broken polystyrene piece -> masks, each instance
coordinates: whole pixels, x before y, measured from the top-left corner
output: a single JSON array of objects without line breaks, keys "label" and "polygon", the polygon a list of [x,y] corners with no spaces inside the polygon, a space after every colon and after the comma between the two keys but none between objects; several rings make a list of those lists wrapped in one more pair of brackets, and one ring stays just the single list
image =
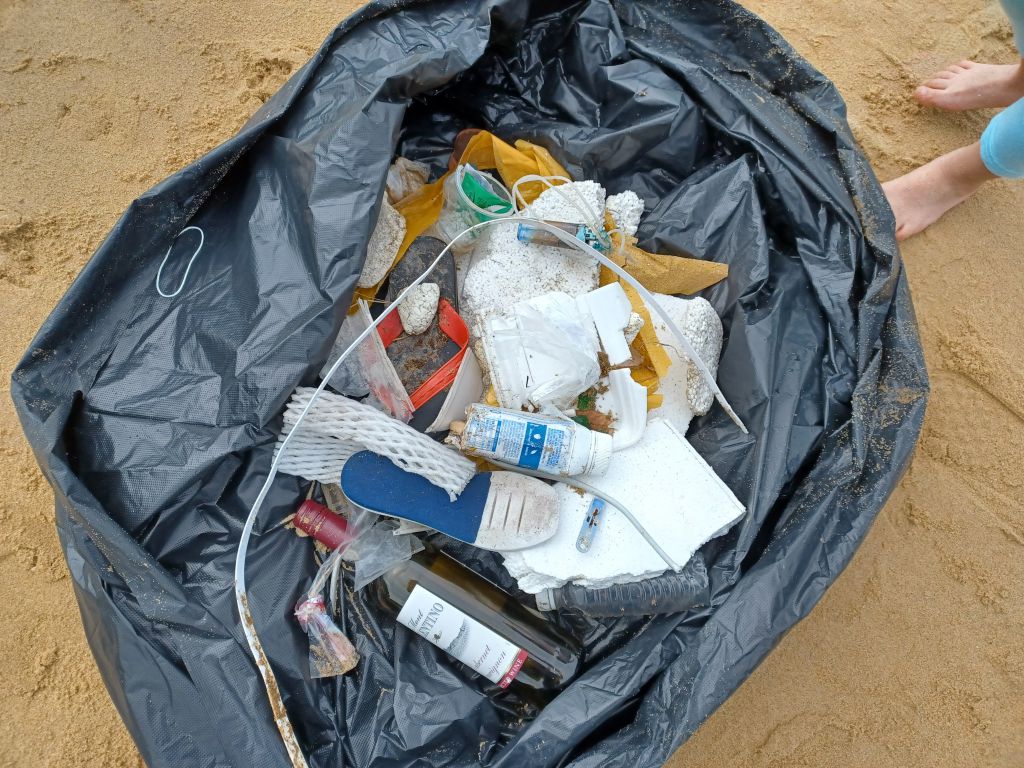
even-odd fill
[{"label": "broken polystyrene piece", "polygon": [[[697,353],[707,366],[712,376],[716,376],[723,343],[723,330],[721,321],[711,304],[701,297],[685,299],[655,293],[654,298],[682,331]],[[660,317],[654,316],[653,323],[658,339],[667,351],[672,362],[667,380],[663,380],[660,391],[666,398],[663,408],[670,402],[678,407],[681,372],[685,370],[685,382],[682,386],[686,403],[694,415],[702,415],[708,412],[714,401],[714,393],[701,376],[697,368],[675,350],[674,335]]]},{"label": "broken polystyrene piece", "polygon": [[[699,356],[707,365],[712,377],[717,378],[718,364],[720,359],[723,341],[723,327],[720,319],[711,304],[700,296],[690,300],[690,309],[685,322],[681,328]],[[696,415],[702,415],[708,412],[716,399],[714,393],[695,366],[690,364],[687,375],[687,397]]]},{"label": "broken polystyrene piece", "polygon": [[362,288],[369,288],[381,282],[395,262],[406,231],[406,223],[402,215],[395,210],[385,197],[382,201],[378,220],[368,243],[366,257],[357,285]]},{"label": "broken polystyrene piece", "polygon": [[571,408],[579,394],[594,385],[600,376],[598,337],[590,313],[568,294],[553,292],[514,305],[507,314],[488,317],[483,324],[481,338],[492,384],[501,407],[515,409],[531,406],[542,409],[549,405],[561,410]]},{"label": "broken polystyrene piece", "polygon": [[607,198],[605,209],[612,217],[616,226],[625,237],[635,237],[644,208],[644,202],[635,192],[628,190]]},{"label": "broken polystyrene piece", "polygon": [[631,345],[637,337],[644,325],[644,320],[642,316],[635,312],[631,312],[629,320],[624,330],[624,335],[627,343]]},{"label": "broken polystyrene piece", "polygon": [[436,314],[440,297],[440,288],[437,283],[427,282],[411,287],[397,310],[403,329],[408,335],[419,335],[428,330]]},{"label": "broken polystyrene piece", "polygon": [[[639,444],[616,454],[605,475],[583,478],[591,485],[628,504],[629,509],[677,563],[685,563],[703,543],[728,530],[744,513],[744,507],[677,429],[663,419],[650,422]],[[565,484],[556,485],[559,511],[558,531],[551,539],[535,548],[505,554],[505,566],[524,591],[534,593],[570,582],[596,588],[645,579],[665,571],[665,562],[623,515],[609,506],[605,514],[601,532],[586,554],[577,551],[575,543],[593,497],[590,493],[582,494]]]},{"label": "broken polystyrene piece", "polygon": [[611,366],[620,365],[630,359],[632,354],[624,334],[625,330],[629,324],[631,315],[631,304],[620,283],[611,283],[588,293],[580,298],[589,309],[603,349]]},{"label": "broken polystyrene piece", "polygon": [[341,486],[350,502],[370,511],[427,525],[451,537],[486,550],[515,550],[536,545],[549,539],[558,527],[555,494],[552,488],[541,480],[512,472],[481,473],[474,477],[454,502],[441,490],[418,475],[403,470],[387,459],[368,450],[356,454],[347,462],[341,476]]},{"label": "broken polystyrene piece", "polygon": [[628,369],[615,369],[608,373],[608,390],[598,395],[597,402],[597,410],[611,415],[613,420],[612,445],[614,451],[621,451],[636,444],[641,438],[645,430],[648,416],[647,405],[647,388],[634,381]]},{"label": "broken polystyrene piece", "polygon": [[[505,311],[517,303],[551,292],[559,291],[574,297],[582,295],[598,287],[599,266],[593,259],[563,248],[527,244],[519,241],[517,235],[520,222],[513,218],[508,223],[502,222],[483,229],[476,243],[471,260],[467,257],[460,258],[460,311],[471,329],[479,328],[487,316]],[[544,191],[529,205],[530,215],[541,219],[578,224],[592,224],[589,208],[599,215],[604,206],[605,191],[596,181],[566,183]]]},{"label": "broken polystyrene piece", "polygon": [[694,415],[686,395],[687,369],[687,360],[673,350],[670,354],[672,364],[667,375],[661,379],[659,393],[661,398],[660,405],[648,411],[648,420],[658,418],[668,421],[683,434],[687,432]]},{"label": "broken polystyrene piece", "polygon": [[467,407],[481,399],[484,390],[482,374],[478,361],[472,350],[467,350],[464,355],[455,378],[450,388],[443,404],[434,421],[426,428],[426,432],[433,433],[447,430],[452,422],[464,417]]}]

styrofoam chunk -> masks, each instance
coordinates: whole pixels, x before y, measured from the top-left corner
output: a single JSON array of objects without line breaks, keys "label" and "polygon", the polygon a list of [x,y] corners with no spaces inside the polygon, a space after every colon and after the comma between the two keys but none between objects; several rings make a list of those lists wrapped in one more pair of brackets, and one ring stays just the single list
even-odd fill
[{"label": "styrofoam chunk", "polygon": [[430,327],[436,313],[440,296],[440,287],[435,283],[428,282],[413,287],[397,309],[404,331],[412,336],[424,333]]},{"label": "styrofoam chunk", "polygon": [[[615,454],[605,475],[583,478],[591,485],[628,505],[630,510],[678,564],[683,565],[702,544],[729,529],[746,511],[740,502],[674,426],[661,419],[650,422],[639,444]],[[556,487],[559,506],[558,531],[550,540],[533,548],[505,554],[505,566],[523,590],[532,593],[569,582],[597,588],[649,578],[664,572],[668,566],[624,516],[609,504],[603,522],[588,553],[580,553],[574,545],[593,497],[559,483]]]}]

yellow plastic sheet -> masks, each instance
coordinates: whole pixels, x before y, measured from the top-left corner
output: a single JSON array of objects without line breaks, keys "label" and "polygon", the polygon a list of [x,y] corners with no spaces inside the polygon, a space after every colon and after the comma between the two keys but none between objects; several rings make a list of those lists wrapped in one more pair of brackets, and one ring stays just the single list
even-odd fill
[{"label": "yellow plastic sheet", "polygon": [[618,265],[623,267],[649,291],[669,295],[682,294],[687,295],[694,294],[726,278],[728,274],[728,266],[720,263],[690,258],[649,253],[635,246],[636,238],[627,238],[627,242],[620,247],[620,238],[617,233],[612,235],[613,247],[611,257]]},{"label": "yellow plastic sheet", "polygon": [[[636,247],[636,237],[622,238],[620,233],[614,231],[611,237],[613,248],[609,257],[633,276],[649,291],[669,295],[682,294],[687,295],[694,294],[728,277],[728,265],[692,258],[650,253]],[[616,225],[607,213],[604,224],[611,233]]]}]

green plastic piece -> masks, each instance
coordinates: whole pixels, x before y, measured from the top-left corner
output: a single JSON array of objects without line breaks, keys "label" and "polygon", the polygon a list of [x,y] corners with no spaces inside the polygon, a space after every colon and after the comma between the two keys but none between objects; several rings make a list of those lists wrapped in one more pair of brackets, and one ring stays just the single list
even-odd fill
[{"label": "green plastic piece", "polygon": [[512,207],[508,200],[496,195],[475,177],[469,170],[473,166],[468,166],[462,177],[461,186],[463,192],[472,203],[481,209],[497,213],[507,213]]}]

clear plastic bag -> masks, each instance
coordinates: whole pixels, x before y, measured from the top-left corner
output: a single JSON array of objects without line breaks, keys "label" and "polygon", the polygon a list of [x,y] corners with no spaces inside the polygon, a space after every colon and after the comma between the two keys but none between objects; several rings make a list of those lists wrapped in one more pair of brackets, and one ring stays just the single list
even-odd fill
[{"label": "clear plastic bag", "polygon": [[394,565],[408,559],[424,548],[421,542],[413,535],[396,533],[398,526],[395,522],[361,509],[353,518],[362,523],[360,532],[343,554],[344,559],[355,564],[354,589],[358,591],[382,575]]},{"label": "clear plastic bag", "polygon": [[[329,386],[337,392],[350,397],[360,399],[369,394],[370,388],[357,350],[345,360],[328,381]],[[319,373],[323,379],[343,352],[347,349],[366,326],[359,314],[355,313],[346,317],[339,331],[327,360]]]},{"label": "clear plastic bag", "polygon": [[[339,368],[328,382],[332,389],[349,397],[360,398],[368,394],[373,397],[367,402],[406,424],[411,420],[414,409],[412,402],[386,352],[378,333],[374,332],[369,335]],[[368,304],[359,299],[357,310],[345,319],[327,361],[320,374],[322,378],[350,344],[373,323]]]},{"label": "clear plastic bag", "polygon": [[418,539],[409,535],[395,535],[396,524],[365,510],[350,508],[348,519],[338,518],[327,508],[307,500],[296,516],[296,526],[307,533],[316,532],[319,540],[338,544],[321,565],[306,594],[295,607],[295,616],[308,637],[310,673],[313,678],[329,677],[346,674],[357,665],[359,657],[354,647],[332,618],[322,594],[330,581],[330,594],[337,596],[341,560],[355,563],[355,589],[359,590],[380,576],[395,564],[408,559],[423,548]]},{"label": "clear plastic bag", "polygon": [[389,168],[386,181],[386,189],[389,200],[393,205],[418,191],[427,183],[430,173],[429,167],[421,163],[416,162],[403,157],[398,157]]},{"label": "clear plastic bag", "polygon": [[515,409],[531,406],[543,411],[551,409],[563,410],[572,408],[578,395],[596,384],[600,376],[599,341],[590,313],[567,294],[554,292],[516,304],[506,315],[488,317],[483,324],[482,340],[493,386],[501,407]]},{"label": "clear plastic bag", "polygon": [[331,618],[327,611],[323,596],[317,595],[313,597],[306,597],[298,603],[295,609],[295,615],[303,629],[309,637],[309,661],[311,678],[321,678],[343,675],[355,668],[358,663],[359,655],[352,644]]}]

